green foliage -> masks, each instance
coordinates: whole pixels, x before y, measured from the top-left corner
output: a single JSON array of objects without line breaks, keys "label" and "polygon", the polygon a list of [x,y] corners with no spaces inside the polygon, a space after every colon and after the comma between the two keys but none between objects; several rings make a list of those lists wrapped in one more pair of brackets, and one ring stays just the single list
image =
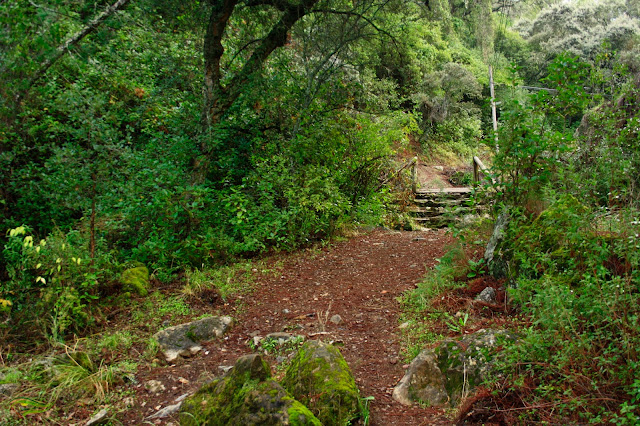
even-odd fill
[{"label": "green foliage", "polygon": [[[594,407],[589,407],[589,394],[593,392],[615,395],[632,384],[637,374],[638,355],[634,349],[640,342],[640,331],[635,323],[638,316],[637,275],[637,240],[638,226],[619,217],[620,231],[611,232],[598,211],[592,211],[570,196],[562,196],[530,224],[513,225],[513,261],[517,271],[516,286],[511,292],[512,299],[533,319],[534,328],[528,329],[524,343],[512,349],[515,357],[525,364],[541,362],[539,366],[533,366],[517,373],[535,377],[540,386],[536,391],[536,396],[550,399],[561,386],[574,402],[560,412],[566,416],[573,412],[593,412]],[[620,407],[606,403],[602,410],[617,412]],[[585,384],[584,377],[590,377],[590,382]]]},{"label": "green foliage", "polygon": [[260,343],[260,348],[266,353],[273,355],[279,355],[287,353],[298,349],[304,342],[304,336],[295,336],[295,337],[285,340],[285,342],[281,344],[277,338],[264,338]]},{"label": "green foliage", "polygon": [[457,333],[464,334],[465,330],[468,326],[469,314],[465,312],[465,313],[459,316],[455,317],[448,315],[447,323],[447,327],[451,330]]},{"label": "green foliage", "polygon": [[19,323],[35,323],[37,329],[54,340],[60,340],[68,331],[77,331],[91,324],[93,319],[89,313],[93,301],[98,298],[99,280],[110,277],[111,264],[107,255],[92,260],[86,249],[88,243],[79,232],[71,232],[65,235],[57,230],[46,239],[35,242],[27,227],[19,227],[8,231],[8,240],[3,252],[9,278],[2,288],[3,297],[12,302],[12,314]]},{"label": "green foliage", "polygon": [[[636,348],[640,345],[638,282],[640,266],[638,254],[638,213],[635,186],[628,174],[635,157],[637,102],[632,98],[637,92],[637,83],[626,82],[614,96],[617,102],[605,101],[589,113],[572,140],[564,129],[574,127],[593,98],[584,94],[584,83],[589,77],[585,66],[566,55],[560,55],[550,67],[545,82],[559,91],[535,96],[530,106],[516,108],[507,114],[506,127],[500,134],[500,151],[494,162],[494,168],[500,171],[506,204],[522,208],[511,209],[512,217],[503,252],[510,263],[511,299],[531,321],[521,343],[508,347],[509,359],[503,369],[511,374],[512,388],[528,403],[549,404],[549,411],[521,414],[520,421],[528,422],[551,418],[569,422],[583,421],[633,424],[638,417],[636,384],[639,362]],[[593,405],[593,397],[597,394],[604,398],[602,404]],[[527,161],[532,161],[533,168],[526,169]],[[629,155],[617,154],[624,148]],[[519,154],[521,149],[528,153],[526,157]]]},{"label": "green foliage", "polygon": [[[377,193],[380,178],[391,165],[394,149],[406,147],[407,135],[424,129],[428,148],[448,144],[465,154],[480,134],[478,102],[484,68],[472,37],[462,42],[452,33],[446,4],[431,14],[421,5],[397,1],[351,5],[332,1],[328,6],[342,13],[308,15],[291,30],[291,43],[273,53],[259,72],[254,73],[237,89],[242,93],[214,128],[203,131],[199,120],[202,110],[200,45],[206,24],[207,5],[158,4],[131,5],[83,40],[51,67],[39,82],[29,88],[30,78],[57,47],[95,14],[95,5],[86,2],[23,4],[11,0],[0,5],[0,20],[9,31],[2,33],[3,75],[8,79],[0,94],[0,129],[3,145],[0,155],[0,167],[5,170],[0,187],[0,224],[12,229],[26,222],[36,235],[85,229],[123,264],[134,260],[148,266],[151,277],[167,283],[181,270],[213,265],[275,249],[289,250],[335,234],[355,218],[360,223],[382,224],[384,197]],[[221,64],[225,86],[251,56],[255,42],[268,33],[277,14],[272,8],[236,8],[222,42],[225,49]],[[408,113],[424,101],[411,99],[417,88],[426,96],[424,102],[445,108],[443,121]],[[488,17],[480,17],[484,2],[470,23],[464,20],[457,28],[472,35],[488,31]],[[8,311],[9,297],[1,308]]]},{"label": "green foliage", "polygon": [[[254,275],[261,266],[259,263],[249,262],[243,263],[239,262],[229,266],[224,266],[213,268],[188,270],[185,274],[185,284],[182,290],[183,294],[188,297],[192,297],[201,294],[207,290],[215,289],[215,290],[225,302],[230,296],[246,294],[252,290],[254,283]],[[263,274],[267,270],[261,270]]]},{"label": "green foliage", "polygon": [[[637,85],[627,82],[612,94],[612,100],[588,111],[581,125],[577,130],[580,144],[573,166],[579,178],[571,189],[601,206],[609,207],[629,205],[638,206],[640,201],[640,193],[638,193],[638,178],[640,170],[640,154],[637,149],[637,141],[640,136],[639,116],[640,108],[639,94],[640,90]],[[628,73],[620,71],[619,77],[628,80]]]},{"label": "green foliage", "polygon": [[573,127],[579,122],[582,112],[592,98],[587,95],[584,86],[589,77],[587,66],[576,58],[566,55],[561,55],[548,67],[548,75],[544,80],[552,91],[542,90],[531,96],[527,103],[514,98],[508,101],[502,112],[502,124],[499,130],[497,140],[489,140],[496,152],[493,161],[492,169],[495,174],[497,190],[504,201],[513,206],[525,207],[529,202],[539,199],[544,188],[556,179],[562,155],[571,149],[573,142]]},{"label": "green foliage", "polygon": [[75,402],[83,397],[85,401],[94,401],[98,403],[104,403],[108,396],[109,388],[122,381],[124,377],[136,372],[137,364],[127,361],[116,362],[112,364],[97,362],[93,355],[79,351],[68,351],[60,355],[44,361],[23,363],[18,367],[23,381],[29,383],[27,393],[21,393],[11,401],[6,401],[8,406],[9,402],[13,407],[22,407],[21,414],[25,416],[44,412],[63,403]]}]

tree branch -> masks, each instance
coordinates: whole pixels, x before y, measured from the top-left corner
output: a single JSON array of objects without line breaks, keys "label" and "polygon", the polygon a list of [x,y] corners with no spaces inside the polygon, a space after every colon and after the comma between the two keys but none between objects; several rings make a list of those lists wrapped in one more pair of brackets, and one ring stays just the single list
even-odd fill
[{"label": "tree branch", "polygon": [[68,39],[61,45],[56,50],[52,56],[46,60],[34,74],[27,84],[25,91],[27,91],[37,82],[42,78],[51,66],[73,47],[88,35],[95,31],[103,22],[117,11],[123,9],[131,0],[117,0],[115,3],[108,7],[90,22],[81,30]]},{"label": "tree branch", "polygon": [[[207,51],[208,42],[205,38],[206,81],[205,118],[205,125],[209,126],[217,121],[227,111],[240,95],[243,87],[251,75],[260,69],[262,65],[274,50],[285,45],[289,31],[297,21],[310,12],[312,7],[316,4],[318,0],[299,0],[295,1],[279,0],[272,0],[269,4],[277,8],[284,7],[284,12],[280,19],[272,28],[268,35],[258,45],[242,68],[224,88],[220,85],[221,76],[220,61],[223,51],[217,50],[215,58],[210,58]],[[237,4],[237,0],[225,0],[232,3]],[[217,42],[221,40],[222,34],[220,32]],[[258,0],[254,4],[263,3]]]},{"label": "tree branch", "polygon": [[359,18],[365,21],[370,25],[377,31],[387,36],[395,43],[397,42],[394,36],[385,30],[378,27],[371,19],[360,13],[352,11],[342,11],[327,9],[314,9],[313,12],[341,15],[354,16]]}]

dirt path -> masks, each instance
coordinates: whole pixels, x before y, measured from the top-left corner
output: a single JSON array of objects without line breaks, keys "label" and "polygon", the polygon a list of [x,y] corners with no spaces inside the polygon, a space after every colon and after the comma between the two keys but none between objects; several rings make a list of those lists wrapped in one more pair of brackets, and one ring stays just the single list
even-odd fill
[{"label": "dirt path", "polygon": [[[310,250],[270,261],[277,272],[259,278],[255,291],[243,299],[241,304],[231,303],[223,308],[238,321],[225,339],[208,343],[200,354],[185,364],[155,368],[138,375],[139,384],[151,379],[158,379],[166,385],[166,391],[157,396],[149,395],[140,384],[137,389],[136,404],[121,421],[126,424],[141,424],[145,417],[170,404],[180,395],[194,391],[206,378],[220,374],[219,365],[232,365],[239,356],[252,352],[245,342],[253,336],[285,331],[339,343],[340,349],[353,371],[362,396],[372,396],[370,425],[421,425],[450,424],[441,410],[401,406],[390,397],[392,389],[403,375],[405,367],[400,352],[401,340],[398,318],[400,306],[397,298],[405,291],[414,287],[442,254],[451,239],[443,230],[403,232],[378,229],[364,233],[320,250]],[[323,320],[328,310],[329,316],[339,314],[343,322],[337,325]],[[175,417],[154,421],[158,424],[178,423]]]}]

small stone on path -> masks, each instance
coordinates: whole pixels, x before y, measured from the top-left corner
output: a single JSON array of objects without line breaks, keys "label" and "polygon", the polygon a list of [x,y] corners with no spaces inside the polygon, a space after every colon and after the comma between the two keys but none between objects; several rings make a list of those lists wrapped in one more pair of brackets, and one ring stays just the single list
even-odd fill
[{"label": "small stone on path", "polygon": [[108,414],[109,414],[107,409],[103,409],[98,412],[98,413],[88,420],[85,426],[93,426],[100,425],[105,423],[109,420],[108,418]]},{"label": "small stone on path", "polygon": [[166,389],[165,385],[161,382],[157,380],[149,380],[149,381],[145,383],[145,389],[151,393],[156,394],[160,393]]},{"label": "small stone on path", "polygon": [[339,325],[339,324],[343,323],[342,317],[340,315],[336,314],[330,318],[330,321],[334,324]]}]

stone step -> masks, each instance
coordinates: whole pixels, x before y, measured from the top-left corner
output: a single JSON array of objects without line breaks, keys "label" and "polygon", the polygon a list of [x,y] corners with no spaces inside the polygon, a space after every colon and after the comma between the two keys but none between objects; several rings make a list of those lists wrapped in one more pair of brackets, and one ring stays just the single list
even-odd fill
[{"label": "stone step", "polygon": [[413,203],[418,206],[423,207],[447,207],[458,206],[463,205],[468,198],[460,199],[444,199],[424,198],[420,199],[416,198],[418,199],[414,199]]},{"label": "stone step", "polygon": [[417,217],[413,218],[413,221],[417,224],[421,226],[432,228],[442,228],[448,226],[448,224],[452,222],[450,218],[447,218],[441,215],[440,216],[430,217],[431,218]]},{"label": "stone step", "polygon": [[431,217],[444,214],[454,215],[467,214],[473,212],[474,209],[468,207],[448,208],[437,207],[429,208],[422,208],[414,206],[408,208],[409,214],[413,217]]},{"label": "stone step", "polygon": [[424,189],[418,190],[415,194],[415,199],[419,200],[422,199],[434,200],[459,199],[468,199],[470,196],[472,191],[471,188],[444,188],[442,189]]}]

